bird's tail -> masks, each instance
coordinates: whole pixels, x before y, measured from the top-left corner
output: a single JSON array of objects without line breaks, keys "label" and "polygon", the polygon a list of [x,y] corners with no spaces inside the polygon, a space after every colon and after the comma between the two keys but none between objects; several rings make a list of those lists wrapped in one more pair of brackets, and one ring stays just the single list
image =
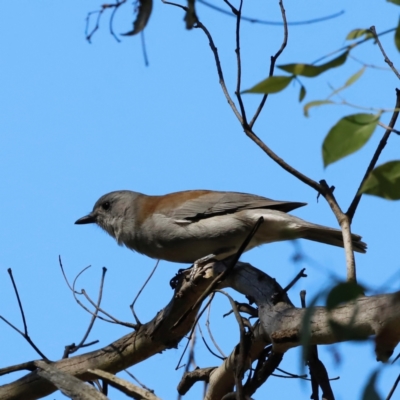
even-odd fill
[{"label": "bird's tail", "polygon": [[[309,240],[328,244],[333,246],[344,247],[342,233],[342,231],[337,229],[327,227],[319,225],[310,224],[309,226],[305,228],[303,232],[302,237]],[[361,236],[356,234],[352,234],[352,238],[353,250],[360,253],[366,253],[367,245],[365,242],[361,241]]]}]

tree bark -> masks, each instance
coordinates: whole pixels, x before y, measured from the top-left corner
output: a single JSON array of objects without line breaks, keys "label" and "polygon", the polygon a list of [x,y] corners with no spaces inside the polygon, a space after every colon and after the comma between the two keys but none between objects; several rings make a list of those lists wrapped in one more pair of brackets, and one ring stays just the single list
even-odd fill
[{"label": "tree bark", "polygon": [[[188,333],[194,322],[198,309],[192,310],[186,319],[173,329],[175,322],[194,304],[209,284],[225,267],[225,263],[217,262],[208,264],[198,270],[193,283],[188,280],[188,271],[181,280],[169,304],[148,323],[144,324],[137,332],[133,332],[98,350],[55,362],[56,368],[85,381],[96,378],[87,370],[99,369],[112,373],[116,373],[142,361],[166,349],[175,348],[184,335]],[[315,307],[312,311],[306,344],[329,344],[361,337],[376,335],[376,351],[378,360],[386,361],[400,339],[400,293],[395,293],[368,297],[360,297],[353,301],[339,306],[330,311],[323,307]],[[249,353],[247,369],[258,356],[267,343],[272,343],[274,352],[283,353],[292,348],[304,343],[303,319],[307,310],[294,307],[287,295],[276,281],[261,271],[248,264],[238,262],[227,278],[220,284],[219,288],[230,287],[252,299],[259,308],[260,325],[255,334]],[[41,398],[55,391],[55,386],[39,376],[37,370],[11,383],[0,387],[0,399],[5,400],[28,400]],[[211,373],[207,400],[220,399],[223,395],[232,391],[235,377],[233,372],[231,355],[220,366]]]}]

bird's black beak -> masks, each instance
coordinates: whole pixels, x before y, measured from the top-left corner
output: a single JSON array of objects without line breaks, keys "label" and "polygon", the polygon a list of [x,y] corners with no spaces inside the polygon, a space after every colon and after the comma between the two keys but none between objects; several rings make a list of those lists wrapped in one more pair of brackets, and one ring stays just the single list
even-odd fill
[{"label": "bird's black beak", "polygon": [[97,221],[96,215],[95,215],[92,213],[81,218],[76,221],[75,220],[75,224],[83,224],[96,223]]}]

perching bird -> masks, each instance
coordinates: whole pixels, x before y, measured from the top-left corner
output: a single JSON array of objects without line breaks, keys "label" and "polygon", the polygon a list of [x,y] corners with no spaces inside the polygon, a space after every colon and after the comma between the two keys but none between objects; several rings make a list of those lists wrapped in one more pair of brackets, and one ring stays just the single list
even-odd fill
[{"label": "perching bird", "polygon": [[[311,223],[286,213],[292,210],[305,205],[306,203],[273,200],[252,194],[198,190],[183,191],[160,196],[149,196],[135,192],[124,190],[109,193],[101,197],[95,204],[91,213],[77,220],[75,224],[95,223],[116,239],[118,243],[152,258],[182,263],[192,263],[202,258],[214,255],[216,259],[221,260],[236,253],[260,217],[265,219],[247,247],[246,251],[263,244],[278,241],[302,238],[336,246],[343,247],[342,231]],[[366,246],[359,235],[352,234],[353,250],[365,254]]]}]

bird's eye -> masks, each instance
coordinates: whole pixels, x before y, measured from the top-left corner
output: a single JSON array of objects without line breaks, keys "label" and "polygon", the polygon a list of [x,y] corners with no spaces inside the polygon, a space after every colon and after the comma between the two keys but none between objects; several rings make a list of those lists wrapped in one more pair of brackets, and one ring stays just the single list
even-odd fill
[{"label": "bird's eye", "polygon": [[104,210],[108,210],[110,207],[110,202],[106,201],[108,202],[104,202],[102,205],[102,207]]}]

